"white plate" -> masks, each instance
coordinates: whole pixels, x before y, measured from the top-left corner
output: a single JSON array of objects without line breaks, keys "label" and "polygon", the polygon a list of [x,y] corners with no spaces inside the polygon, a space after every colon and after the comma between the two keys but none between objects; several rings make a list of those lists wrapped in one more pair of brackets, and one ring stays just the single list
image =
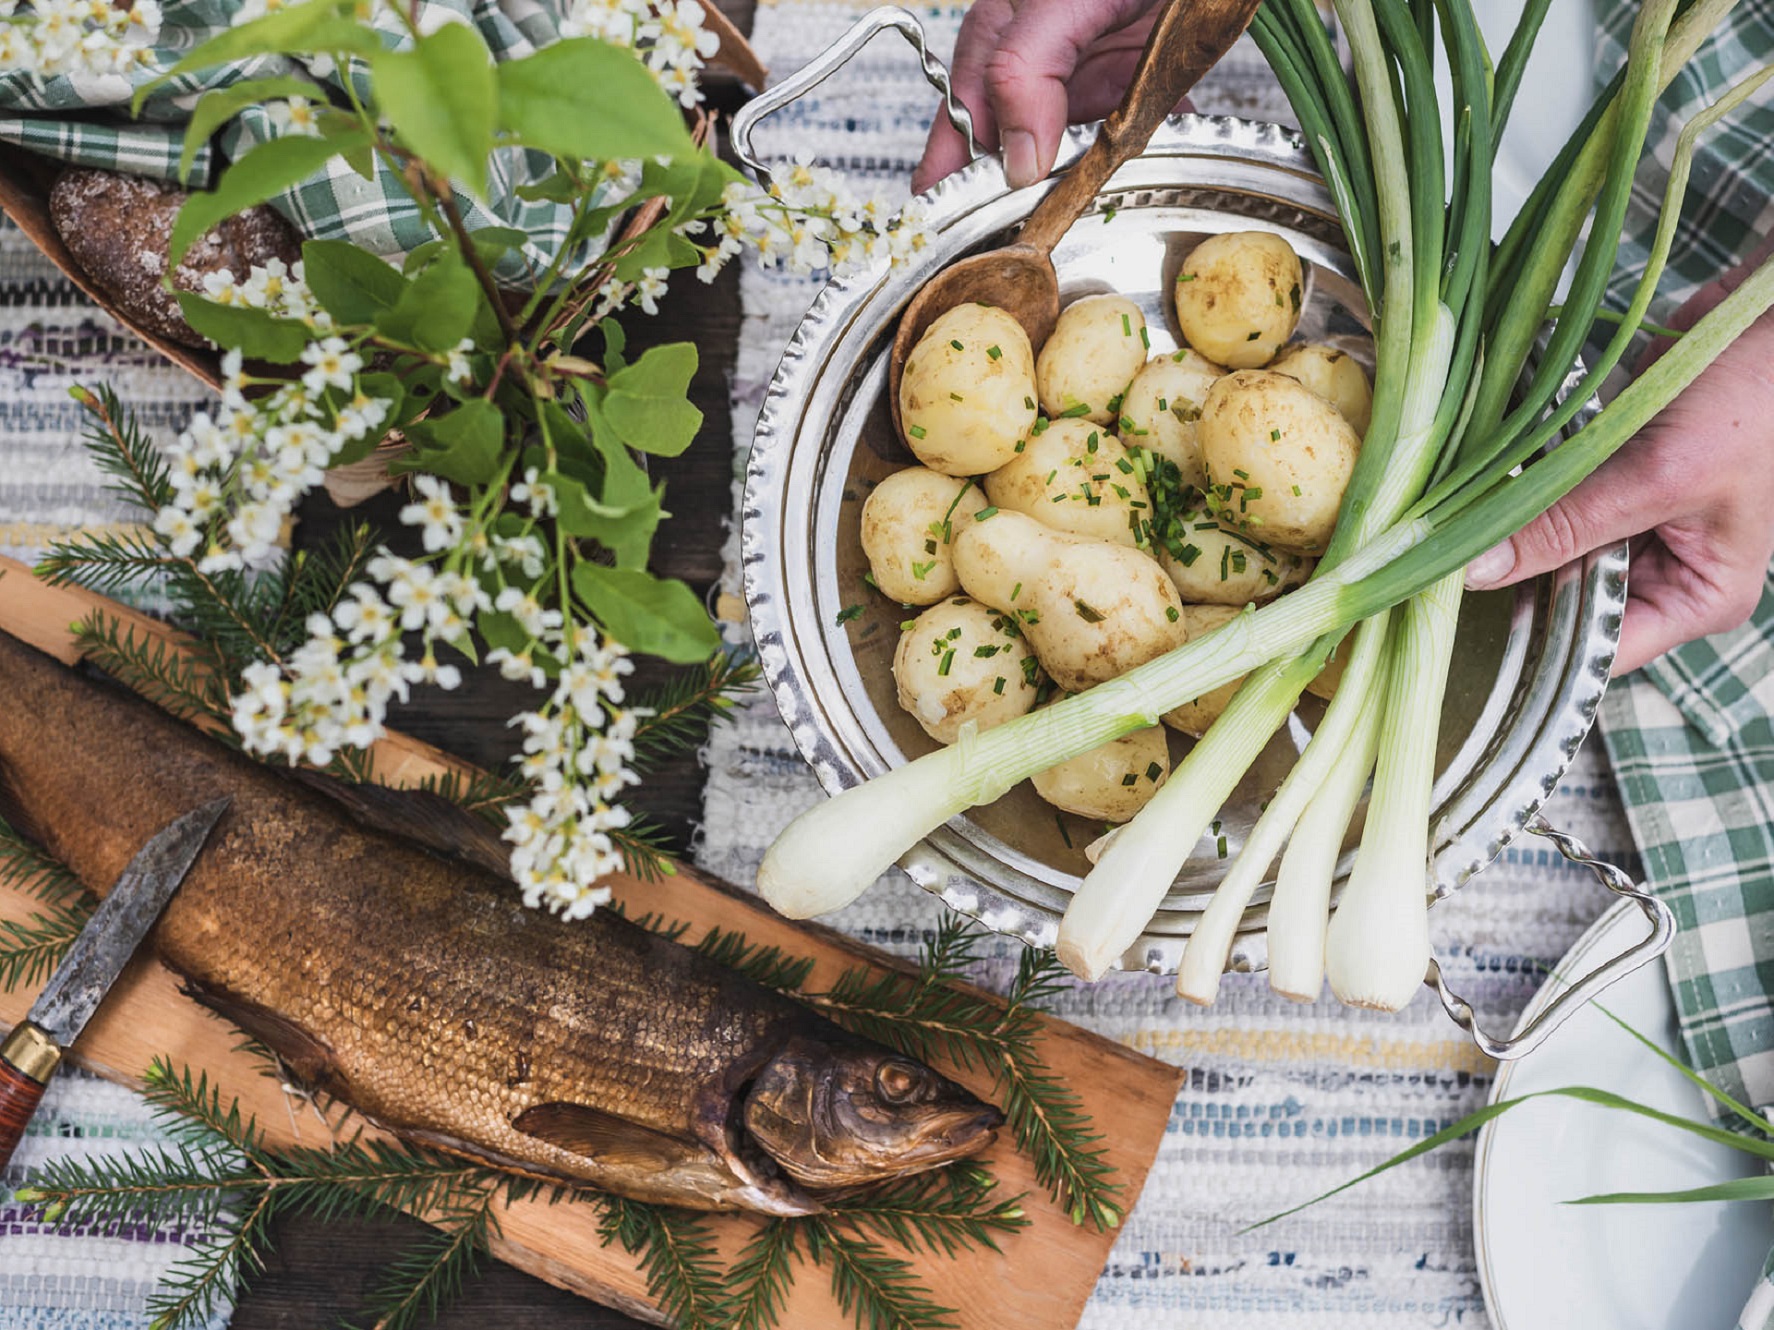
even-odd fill
[{"label": "white plate", "polygon": [[[1597,1193],[1689,1189],[1760,1172],[1753,1157],[1631,1114],[1557,1096],[1524,1104],[1494,1121],[1479,1135],[1473,1215],[1480,1275],[1495,1330],[1571,1330],[1580,1326],[1613,1330],[1693,1330],[1734,1325],[1774,1243],[1774,1219],[1762,1203],[1569,1206],[1561,1203]],[[1585,1085],[1613,1092],[1661,1110],[1699,1119],[1704,1112],[1702,1093],[1590,1004],[1573,1016],[1532,1055],[1499,1068],[1491,1101],[1560,1086]],[[1646,964],[1608,990],[1599,1002],[1673,1054],[1679,1051],[1676,1017],[1663,964]],[[1578,978],[1643,936],[1644,918],[1631,902],[1621,902],[1584,935],[1557,968],[1560,975]],[[1530,1020],[1556,992],[1550,982],[1522,1016]]]}]

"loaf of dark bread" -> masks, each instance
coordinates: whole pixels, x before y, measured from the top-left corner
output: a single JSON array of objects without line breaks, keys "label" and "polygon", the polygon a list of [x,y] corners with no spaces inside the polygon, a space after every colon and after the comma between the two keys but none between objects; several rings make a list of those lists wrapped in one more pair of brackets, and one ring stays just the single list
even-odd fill
[{"label": "loaf of dark bread", "polygon": [[[50,195],[50,216],[63,242],[90,281],[108,296],[120,313],[160,337],[197,349],[209,345],[184,319],[174,295],[164,287],[173,221],[189,194],[165,182],[88,168],[72,168],[59,175]],[[242,283],[250,276],[251,268],[277,258],[290,265],[300,258],[300,237],[272,208],[260,205],[221,223],[193,244],[173,275],[173,285],[184,291],[200,292],[205,274],[227,269]]]}]

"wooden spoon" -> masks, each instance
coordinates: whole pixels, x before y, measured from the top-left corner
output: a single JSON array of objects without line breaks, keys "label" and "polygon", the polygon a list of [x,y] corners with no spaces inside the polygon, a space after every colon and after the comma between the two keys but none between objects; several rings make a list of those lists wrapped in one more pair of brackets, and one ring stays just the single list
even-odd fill
[{"label": "wooden spoon", "polygon": [[1059,312],[1058,278],[1050,258],[1053,248],[1121,165],[1142,151],[1157,128],[1196,83],[1234,44],[1253,18],[1260,0],[1165,0],[1121,103],[1105,120],[1095,142],[1038,205],[1013,242],[999,249],[960,260],[932,279],[915,296],[902,315],[890,357],[890,404],[896,429],[900,429],[899,390],[905,362],[928,326],[948,310],[971,300],[1003,308],[1021,323],[1037,351],[1053,331]]}]

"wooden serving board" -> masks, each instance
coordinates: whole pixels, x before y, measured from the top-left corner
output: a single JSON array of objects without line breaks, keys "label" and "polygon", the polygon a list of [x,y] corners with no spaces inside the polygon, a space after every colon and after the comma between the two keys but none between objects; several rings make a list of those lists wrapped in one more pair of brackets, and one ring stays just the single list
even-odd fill
[{"label": "wooden serving board", "polygon": [[[1024,1193],[1030,1228],[1003,1241],[1002,1255],[979,1251],[955,1258],[915,1257],[935,1299],[958,1309],[965,1330],[1011,1325],[1033,1330],[1074,1328],[1115,1236],[1073,1226],[1036,1181],[1028,1162],[1003,1138],[986,1157],[1006,1194]],[[236,1052],[237,1033],[180,994],[172,974],[144,954],[131,966],[72,1052],[73,1062],[110,1079],[136,1085],[155,1055],[205,1072],[254,1116],[275,1144],[322,1145],[328,1135],[309,1106],[292,1102],[251,1057]],[[1077,1090],[1105,1137],[1129,1207],[1138,1195],[1164,1131],[1183,1072],[1065,1023],[1046,1021],[1042,1051],[1052,1068]],[[495,1253],[510,1264],[564,1288],[651,1321],[666,1323],[631,1257],[599,1243],[595,1205],[512,1204],[503,1215]],[[651,910],[692,922],[691,939],[714,926],[815,959],[816,986],[855,965],[904,970],[905,964],[822,927],[787,922],[744,893],[683,867],[658,883],[616,880],[615,895],[635,912]],[[165,626],[89,592],[47,587],[17,562],[0,558],[0,628],[70,663],[77,657],[70,628],[96,606],[131,620],[144,631],[177,641]],[[376,748],[376,770],[389,784],[410,783],[445,770],[468,771],[467,765],[407,736],[391,735]],[[797,1330],[848,1325],[820,1272],[806,1272],[795,1287],[782,1323]],[[718,1216],[712,1221],[729,1256],[757,1223],[745,1216]],[[22,1020],[35,993],[20,990],[0,995],[0,1031]],[[25,894],[0,884],[0,918],[23,919],[34,904]],[[944,1070],[987,1096],[991,1086],[951,1066]]]}]

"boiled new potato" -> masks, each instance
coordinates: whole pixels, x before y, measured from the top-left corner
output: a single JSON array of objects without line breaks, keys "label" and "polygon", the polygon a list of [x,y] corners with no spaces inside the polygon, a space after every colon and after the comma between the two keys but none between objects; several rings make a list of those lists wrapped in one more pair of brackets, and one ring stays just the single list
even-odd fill
[{"label": "boiled new potato", "polygon": [[1148,802],[1170,773],[1168,747],[1163,728],[1154,726],[1137,730],[1033,775],[1034,790],[1045,801],[1061,809],[1095,820],[1119,823],[1129,820]]},{"label": "boiled new potato", "polygon": [[1267,544],[1303,553],[1322,554],[1330,538],[1341,499],[1354,467],[1361,440],[1352,427],[1329,403],[1293,378],[1266,371],[1242,370],[1218,380],[1208,394],[1198,426],[1198,437],[1210,482],[1209,496],[1220,522],[1235,522],[1242,531]]},{"label": "boiled new potato", "polygon": [[1197,422],[1210,387],[1227,370],[1198,353],[1185,348],[1153,358],[1136,375],[1126,391],[1120,413],[1123,442],[1141,446],[1170,460],[1178,467],[1183,485],[1203,489],[1208,484],[1197,440]]},{"label": "boiled new potato", "polygon": [[1371,386],[1363,368],[1349,353],[1328,345],[1308,343],[1286,348],[1267,368],[1294,378],[1331,403],[1359,434],[1364,437],[1371,419],[1372,397]]},{"label": "boiled new potato", "polygon": [[1233,370],[1266,365],[1295,330],[1302,304],[1303,274],[1298,257],[1285,239],[1267,231],[1220,233],[1201,242],[1184,261],[1175,286],[1176,309],[1181,329],[1189,346]]},{"label": "boiled new potato", "polygon": [[904,367],[899,392],[901,422],[909,447],[925,466],[946,475],[967,476],[988,472],[1008,461],[1037,416],[1033,351],[1021,324],[1001,309],[972,302],[951,308],[933,322],[915,346]]},{"label": "boiled new potato", "polygon": [[954,544],[955,570],[969,596],[1015,617],[1044,669],[1061,688],[1073,693],[1115,677],[1185,642],[1187,634],[1176,589],[1155,560],[1136,549],[1053,530],[1020,513],[1001,511],[989,521],[972,523],[957,534]]},{"label": "boiled new potato", "polygon": [[[1163,716],[1164,723],[1199,739],[1224,711],[1246,676],[1240,677],[1170,711]],[[1243,611],[1230,605],[1185,605],[1183,612],[1191,640],[1211,634],[1238,616]]]},{"label": "boiled new potato", "polygon": [[886,596],[906,604],[929,605],[954,593],[959,585],[954,573],[950,547],[954,531],[988,505],[985,496],[973,482],[940,474],[925,467],[911,467],[889,476],[875,487],[861,509],[860,540],[876,585]]},{"label": "boiled new potato", "polygon": [[1113,293],[1083,297],[1064,308],[1035,365],[1041,406],[1049,417],[1075,416],[1100,425],[1114,422],[1121,397],[1148,357],[1144,315],[1131,300]]},{"label": "boiled new potato", "polygon": [[1130,546],[1136,545],[1141,527],[1151,516],[1150,498],[1144,480],[1123,446],[1102,427],[1082,419],[1058,419],[1030,434],[1021,453],[982,480],[986,496],[996,508],[1023,513],[1052,528]]},{"label": "boiled new potato", "polygon": [[1307,579],[1316,561],[1310,557],[1267,545],[1252,538],[1221,528],[1204,508],[1182,515],[1181,529],[1171,540],[1159,543],[1158,558],[1185,603],[1239,607],[1248,603],[1263,604]]},{"label": "boiled new potato", "polygon": [[1035,703],[1039,674],[1034,656],[1017,628],[1014,617],[993,610],[965,596],[954,596],[925,610],[901,633],[892,666],[900,704],[932,738],[946,744],[954,742],[969,721],[982,731],[1029,711]]}]

